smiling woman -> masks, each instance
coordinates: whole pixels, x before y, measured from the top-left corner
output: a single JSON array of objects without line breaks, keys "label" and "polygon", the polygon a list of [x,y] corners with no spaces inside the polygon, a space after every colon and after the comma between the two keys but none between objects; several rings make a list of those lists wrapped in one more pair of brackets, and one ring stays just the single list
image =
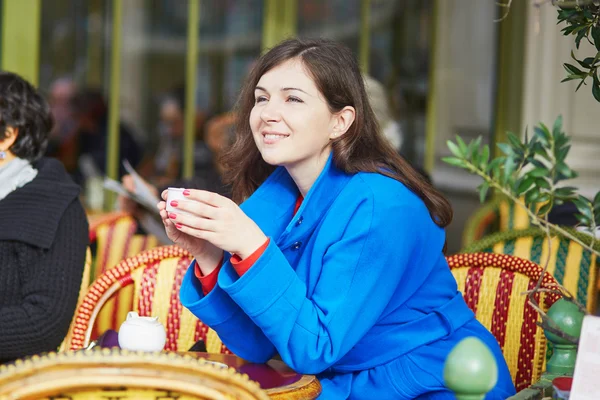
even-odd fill
[{"label": "smiling woman", "polygon": [[[271,165],[284,166],[292,176],[304,197],[323,168],[331,152],[330,141],[344,134],[355,120],[355,109],[349,105],[334,113],[330,110],[327,101],[320,92],[301,61],[292,58],[269,71],[261,77],[255,91],[255,104],[250,115],[250,124],[256,145],[264,161]],[[296,87],[282,87],[281,82],[293,82]]]},{"label": "smiling woman", "polygon": [[496,339],[476,319],[464,301],[444,257],[445,228],[453,213],[447,200],[391,148],[381,134],[367,96],[357,63],[349,49],[327,40],[288,40],[276,46],[259,59],[244,85],[238,103],[237,139],[224,160],[237,204],[217,194],[198,190],[184,190],[185,199],[169,203],[175,209],[167,214],[165,201],[158,205],[168,236],[195,256],[181,286],[180,302],[217,332],[228,348],[241,357],[252,362],[264,362],[277,353],[295,371],[317,375],[322,384],[321,399],[414,398],[443,399],[455,397],[443,386],[443,364],[449,352],[465,336],[479,337],[492,351],[499,367],[499,379],[487,399],[505,399],[516,391]]}]

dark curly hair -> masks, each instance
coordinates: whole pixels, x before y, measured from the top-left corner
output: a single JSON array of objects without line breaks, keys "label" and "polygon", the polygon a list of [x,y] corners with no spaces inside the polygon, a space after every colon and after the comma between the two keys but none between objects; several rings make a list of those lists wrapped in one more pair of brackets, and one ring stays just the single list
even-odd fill
[{"label": "dark curly hair", "polygon": [[49,134],[53,126],[53,120],[50,108],[47,102],[30,83],[18,75],[10,72],[0,71],[0,140],[8,138],[7,128],[11,127],[19,131],[16,140],[8,150],[16,156],[31,161],[37,160],[43,156],[47,146]]}]

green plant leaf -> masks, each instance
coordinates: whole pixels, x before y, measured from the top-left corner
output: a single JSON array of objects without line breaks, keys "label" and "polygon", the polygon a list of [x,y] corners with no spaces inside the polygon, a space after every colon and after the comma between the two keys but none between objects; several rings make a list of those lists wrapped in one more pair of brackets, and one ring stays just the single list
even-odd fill
[{"label": "green plant leaf", "polygon": [[531,159],[531,164],[536,167],[539,168],[543,169],[547,168],[545,164],[543,164],[540,160],[534,159],[532,161]]},{"label": "green plant leaf", "polygon": [[507,137],[509,141],[509,142],[513,148],[521,149],[525,147],[524,146],[521,142],[519,138],[515,134],[511,132],[507,132]]},{"label": "green plant leaf", "polygon": [[487,170],[487,174],[491,176],[495,179],[498,180],[500,176],[500,167],[504,162],[505,157],[495,157],[489,164]]},{"label": "green plant leaf", "polygon": [[591,220],[588,219],[588,218],[581,214],[575,214],[575,216],[582,225],[586,226],[590,226],[591,224]]},{"label": "green plant leaf", "polygon": [[457,135],[456,138],[456,140],[460,150],[464,158],[467,154],[467,146],[461,137]]},{"label": "green plant leaf", "polygon": [[443,157],[442,160],[443,161],[448,164],[454,166],[465,169],[468,169],[468,165],[461,159],[453,157]]},{"label": "green plant leaf", "polygon": [[594,25],[591,30],[591,35],[595,46],[598,51],[600,51],[600,28],[598,25]]},{"label": "green plant leaf", "polygon": [[487,171],[487,168],[489,160],[490,152],[489,147],[487,144],[483,146],[481,155],[480,160],[480,167],[483,171]]},{"label": "green plant leaf", "polygon": [[456,144],[449,140],[447,142],[447,146],[454,156],[461,159],[464,158],[464,154],[462,153],[460,149]]},{"label": "green plant leaf", "polygon": [[567,72],[567,73],[571,75],[575,75],[583,77],[583,76],[587,74],[573,65],[568,63],[564,63],[563,66]]},{"label": "green plant leaf", "polygon": [[561,134],[562,130],[563,120],[562,115],[559,115],[555,120],[553,126],[552,133],[555,138],[559,135]]},{"label": "green plant leaf", "polygon": [[539,191],[532,190],[532,191],[527,192],[525,195],[525,201],[526,205],[532,205],[532,203],[535,203],[540,196],[541,195]]},{"label": "green plant leaf", "polygon": [[549,172],[549,170],[544,168],[535,168],[530,171],[526,174],[529,176],[537,178],[544,177],[548,176]]},{"label": "green plant leaf", "polygon": [[549,202],[545,204],[538,210],[537,215],[543,218],[551,209],[553,205],[552,202]]},{"label": "green plant leaf", "polygon": [[507,157],[504,163],[503,183],[505,186],[508,182],[510,177],[514,171],[516,165],[513,158],[511,157]]},{"label": "green plant leaf", "polygon": [[557,153],[555,157],[557,162],[563,162],[566,158],[570,150],[571,145],[568,145],[557,150],[556,153]]},{"label": "green plant leaf", "polygon": [[580,43],[583,38],[588,34],[588,29],[583,29],[578,32],[575,40],[576,48],[579,49]]},{"label": "green plant leaf", "polygon": [[555,197],[558,198],[566,200],[573,197],[575,195],[574,192],[577,188],[566,186],[568,187],[562,187],[555,190]]},{"label": "green plant leaf", "polygon": [[488,182],[485,182],[481,184],[477,189],[479,192],[480,203],[484,203],[485,201],[486,196],[489,189],[489,185]]},{"label": "green plant leaf", "polygon": [[517,196],[521,196],[523,194],[528,190],[529,190],[534,183],[535,182],[535,178],[530,176],[526,176],[525,178],[521,180],[517,188],[516,193]]},{"label": "green plant leaf", "polygon": [[597,70],[593,70],[593,78],[592,93],[596,101],[600,102],[600,82],[597,76]]},{"label": "green plant leaf", "polygon": [[576,177],[576,176],[575,172],[570,169],[565,162],[558,162],[556,165],[556,172],[564,177],[564,179],[570,179]]},{"label": "green plant leaf", "polygon": [[[585,84],[585,78],[581,79],[581,81],[577,86],[575,90],[577,92],[583,84],[584,86]],[[561,82],[562,84],[562,81]]]},{"label": "green plant leaf", "polygon": [[536,179],[535,180],[535,184],[538,188],[542,188],[548,190],[550,190],[551,186],[549,182],[546,179],[542,178],[538,178]]},{"label": "green plant leaf", "polygon": [[593,202],[593,208],[595,219],[597,223],[597,225],[600,225],[600,192],[598,192],[595,196]]},{"label": "green plant leaf", "polygon": [[509,144],[505,143],[498,143],[497,145],[503,153],[509,156],[513,154],[513,149]]}]

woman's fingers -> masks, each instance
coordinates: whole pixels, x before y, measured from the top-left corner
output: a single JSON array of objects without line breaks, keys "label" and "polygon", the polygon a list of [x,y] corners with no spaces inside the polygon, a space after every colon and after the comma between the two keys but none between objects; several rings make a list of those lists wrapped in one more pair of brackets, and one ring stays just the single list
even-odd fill
[{"label": "woman's fingers", "polygon": [[199,229],[178,223],[175,228],[180,232],[199,239],[205,240],[216,245],[215,243],[216,235],[215,233],[210,231]]},{"label": "woman's fingers", "polygon": [[166,201],[168,196],[168,189],[165,189],[161,194],[161,198]]},{"label": "woman's fingers", "polygon": [[215,207],[219,208],[228,206],[231,202],[231,200],[227,198],[216,193],[202,190],[189,190],[189,195],[186,195],[187,198]]},{"label": "woman's fingers", "polygon": [[196,216],[172,212],[168,212],[169,219],[174,223],[179,225],[183,225],[197,229],[201,230],[210,231],[215,231],[219,223],[210,219]]},{"label": "woman's fingers", "polygon": [[177,200],[172,202],[171,206],[176,210],[178,210],[173,212],[181,211],[185,212],[193,216],[209,219],[218,219],[219,213],[219,209],[210,205],[203,203],[195,201],[183,200]]}]

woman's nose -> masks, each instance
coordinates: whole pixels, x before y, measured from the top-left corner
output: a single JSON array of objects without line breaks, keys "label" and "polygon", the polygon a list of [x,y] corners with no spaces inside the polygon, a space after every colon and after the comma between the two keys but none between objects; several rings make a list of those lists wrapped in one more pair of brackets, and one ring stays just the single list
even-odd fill
[{"label": "woman's nose", "polygon": [[261,111],[261,119],[265,122],[276,122],[280,120],[281,118],[281,114],[279,108],[275,102],[269,102],[269,103],[265,105]]}]

